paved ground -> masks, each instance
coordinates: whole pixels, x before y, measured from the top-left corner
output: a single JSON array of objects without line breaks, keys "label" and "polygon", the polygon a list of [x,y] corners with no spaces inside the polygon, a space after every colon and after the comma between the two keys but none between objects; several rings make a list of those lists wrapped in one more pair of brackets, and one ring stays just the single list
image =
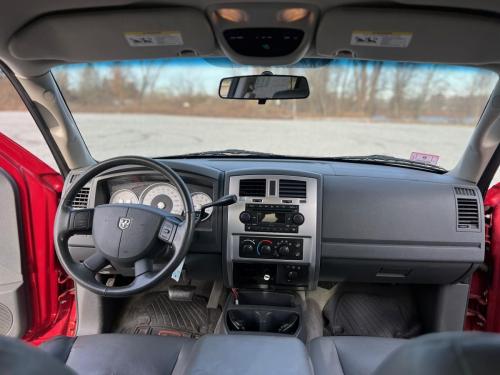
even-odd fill
[{"label": "paved ground", "polygon": [[471,127],[432,125],[387,124],[378,124],[339,120],[306,121],[302,120],[252,120],[150,115],[122,115],[76,114],[75,118],[91,150],[98,159],[126,153],[135,153],[153,156],[178,154],[203,150],[212,150],[234,148],[278,153],[313,156],[322,155],[358,155],[378,153],[409,157],[412,151],[434,153],[441,156],[441,165],[451,168],[458,159],[472,131]]},{"label": "paved ground", "polygon": [[[160,156],[207,150],[234,148],[278,153],[313,156],[320,155],[343,155],[386,154],[408,158],[413,150],[440,155],[440,165],[449,168],[453,167],[464,149],[473,129],[465,126],[366,123],[358,121],[340,120],[248,120],[155,115],[107,114],[75,114],[75,118],[95,159],[104,159],[112,156],[128,154],[139,154],[149,156]],[[19,112],[0,112],[0,131],[19,140],[25,146],[43,157],[47,155],[47,150],[42,143],[40,136],[30,131],[32,124],[29,115]]]}]

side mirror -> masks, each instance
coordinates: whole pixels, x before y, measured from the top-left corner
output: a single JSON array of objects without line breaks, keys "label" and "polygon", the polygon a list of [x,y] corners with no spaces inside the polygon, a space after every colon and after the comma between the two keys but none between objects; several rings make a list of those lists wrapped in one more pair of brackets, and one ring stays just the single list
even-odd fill
[{"label": "side mirror", "polygon": [[213,202],[202,206],[200,210],[199,219],[200,221],[206,214],[206,210],[211,207],[222,207],[231,205],[237,202],[237,196],[233,194],[232,195],[228,195],[224,196]]}]

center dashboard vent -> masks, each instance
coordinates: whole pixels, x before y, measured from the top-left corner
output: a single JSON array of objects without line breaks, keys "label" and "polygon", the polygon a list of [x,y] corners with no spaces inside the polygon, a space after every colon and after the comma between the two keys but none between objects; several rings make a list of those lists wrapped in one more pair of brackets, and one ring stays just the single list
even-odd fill
[{"label": "center dashboard vent", "polygon": [[307,194],[307,190],[306,181],[296,180],[285,180],[283,179],[279,181],[279,197],[294,198],[306,198]]},{"label": "center dashboard vent", "polygon": [[88,187],[83,187],[77,194],[73,200],[72,203],[72,207],[75,208],[87,208],[89,199],[90,188]]},{"label": "center dashboard vent", "polygon": [[480,229],[480,213],[479,202],[475,190],[463,187],[455,187],[455,192],[457,211],[457,230],[462,231],[476,231]]},{"label": "center dashboard vent", "polygon": [[239,196],[242,197],[248,196],[253,197],[266,197],[266,179],[246,179],[240,180],[239,191]]}]

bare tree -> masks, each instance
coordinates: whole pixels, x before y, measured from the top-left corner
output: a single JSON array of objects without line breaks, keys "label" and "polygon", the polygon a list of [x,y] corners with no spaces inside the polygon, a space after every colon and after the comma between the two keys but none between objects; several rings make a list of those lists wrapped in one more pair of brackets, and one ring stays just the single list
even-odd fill
[{"label": "bare tree", "polygon": [[162,67],[161,64],[145,61],[140,62],[138,67],[139,73],[138,82],[137,84],[139,100],[144,100],[145,96],[154,92],[155,86],[162,71]]},{"label": "bare tree", "polygon": [[390,102],[391,108],[392,116],[399,119],[403,118],[405,100],[407,96],[411,81],[415,71],[415,64],[411,63],[400,63],[395,69],[391,69],[393,73],[392,78],[392,97]]},{"label": "bare tree", "polygon": [[364,110],[364,114],[369,117],[373,117],[375,115],[377,107],[377,97],[379,90],[379,83],[383,66],[383,62],[378,61],[371,64],[372,69],[371,70],[369,86],[368,98],[365,104]]},{"label": "bare tree", "polygon": [[312,70],[308,75],[309,84],[310,88],[310,98],[309,103],[315,108],[311,108],[314,115],[318,115],[322,116],[326,115],[329,105],[328,100],[329,94],[328,90],[330,77],[328,69],[324,67],[320,67]]},{"label": "bare tree", "polygon": [[354,99],[355,107],[355,111],[359,116],[363,113],[365,108],[368,95],[368,65],[366,61],[354,61],[353,64],[354,81],[355,95]]},{"label": "bare tree", "polygon": [[415,98],[413,106],[413,116],[416,120],[422,115],[422,111],[426,102],[427,102],[430,96],[435,83],[434,84],[435,75],[437,68],[436,64],[428,66],[424,72],[424,76],[422,82],[420,86],[420,91],[419,95]]}]

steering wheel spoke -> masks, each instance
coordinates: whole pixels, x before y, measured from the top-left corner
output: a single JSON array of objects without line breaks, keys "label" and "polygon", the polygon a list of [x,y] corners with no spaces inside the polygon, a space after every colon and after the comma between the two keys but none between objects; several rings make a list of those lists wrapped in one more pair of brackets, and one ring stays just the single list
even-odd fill
[{"label": "steering wheel spoke", "polygon": [[105,267],[111,263],[101,254],[99,252],[95,252],[95,253],[87,258],[83,261],[83,265],[89,270],[94,273],[96,273],[103,269]]},{"label": "steering wheel spoke", "polygon": [[155,278],[155,274],[154,274],[150,272],[147,272],[140,275],[138,275],[130,285],[134,287],[135,288],[139,288],[141,289],[151,284],[151,283]]},{"label": "steering wheel spoke", "polygon": [[152,273],[153,271],[153,259],[149,258],[144,258],[137,260],[134,264],[134,270],[135,276],[136,278],[148,273]]},{"label": "steering wheel spoke", "polygon": [[72,234],[90,234],[92,231],[93,219],[94,213],[94,209],[90,208],[86,209],[76,209],[68,208],[68,225],[67,229],[68,233]]}]

